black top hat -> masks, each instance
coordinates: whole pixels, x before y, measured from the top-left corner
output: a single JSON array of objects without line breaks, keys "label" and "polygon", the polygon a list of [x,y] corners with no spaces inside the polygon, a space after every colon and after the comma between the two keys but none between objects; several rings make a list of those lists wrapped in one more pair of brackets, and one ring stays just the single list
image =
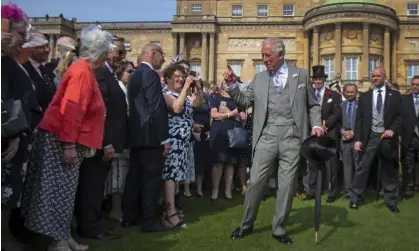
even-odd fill
[{"label": "black top hat", "polygon": [[313,73],[314,74],[310,77],[312,78],[318,77],[322,77],[326,78],[329,76],[325,74],[325,66],[321,65],[317,65],[312,67]]},{"label": "black top hat", "polygon": [[330,137],[324,136],[316,137],[318,136],[309,136],[302,144],[301,149],[301,153],[306,160],[313,162],[324,162],[330,159],[334,155],[335,155],[337,151],[336,146],[336,141]]}]

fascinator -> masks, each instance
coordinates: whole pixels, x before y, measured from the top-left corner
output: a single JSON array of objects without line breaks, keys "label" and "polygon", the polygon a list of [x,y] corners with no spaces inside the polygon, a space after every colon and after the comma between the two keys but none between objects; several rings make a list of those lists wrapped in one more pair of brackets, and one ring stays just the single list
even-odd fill
[{"label": "fascinator", "polygon": [[184,60],[185,58],[185,54],[183,53],[181,53],[176,56],[177,57],[172,58],[171,63],[172,63],[174,64]]},{"label": "fascinator", "polygon": [[109,45],[111,51],[117,47],[113,44],[113,36],[109,32],[103,31],[101,26],[99,25],[87,25],[81,30],[80,35],[80,40],[81,44],[86,44],[84,45],[93,44],[100,44],[105,43]]}]

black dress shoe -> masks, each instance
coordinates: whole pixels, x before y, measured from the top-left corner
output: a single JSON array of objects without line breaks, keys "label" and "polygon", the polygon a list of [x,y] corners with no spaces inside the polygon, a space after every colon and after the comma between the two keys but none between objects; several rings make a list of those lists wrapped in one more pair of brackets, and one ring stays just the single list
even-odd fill
[{"label": "black dress shoe", "polygon": [[394,213],[399,213],[400,211],[396,205],[386,205],[389,210]]},{"label": "black dress shoe", "polygon": [[232,233],[231,237],[233,240],[236,239],[241,239],[245,237],[245,235],[251,234],[253,231],[253,226],[251,226],[251,227],[245,230],[244,230],[239,227],[235,229]]},{"label": "black dress shoe", "polygon": [[307,201],[314,200],[315,198],[315,196],[313,195],[308,195],[302,200]]},{"label": "black dress shoe", "polygon": [[81,237],[90,239],[103,240],[110,240],[119,239],[121,237],[120,235],[115,233],[112,231],[106,231],[108,232],[103,232],[96,235],[82,235],[80,234]]},{"label": "black dress shoe", "polygon": [[148,233],[165,232],[170,230],[171,229],[167,228],[161,224],[159,223],[157,223],[151,226],[147,226],[141,227],[141,232]]},{"label": "black dress shoe", "polygon": [[122,227],[124,228],[128,228],[139,225],[139,222],[136,220],[133,220],[129,221],[122,221]]},{"label": "black dress shoe", "polygon": [[291,244],[293,243],[292,239],[286,234],[282,234],[284,235],[280,235],[278,236],[274,235],[272,236],[280,242],[280,243],[287,244]]},{"label": "black dress shoe", "polygon": [[356,203],[351,202],[349,206],[350,209],[358,209],[358,204]]},{"label": "black dress shoe", "polygon": [[326,203],[332,203],[336,201],[336,198],[332,197],[328,197],[328,200],[327,198]]}]

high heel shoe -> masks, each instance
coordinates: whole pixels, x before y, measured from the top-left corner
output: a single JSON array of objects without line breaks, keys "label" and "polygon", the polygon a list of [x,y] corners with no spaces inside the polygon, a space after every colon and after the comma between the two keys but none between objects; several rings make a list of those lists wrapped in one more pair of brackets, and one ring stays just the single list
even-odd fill
[{"label": "high heel shoe", "polygon": [[84,251],[88,250],[89,246],[87,245],[80,244],[75,241],[71,236],[69,240],[68,239],[68,244],[69,248],[73,251]]}]

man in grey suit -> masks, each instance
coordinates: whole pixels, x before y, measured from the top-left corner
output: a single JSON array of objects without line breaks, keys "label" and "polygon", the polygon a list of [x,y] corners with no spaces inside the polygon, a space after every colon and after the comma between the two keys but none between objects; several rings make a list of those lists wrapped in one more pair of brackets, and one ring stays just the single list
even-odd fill
[{"label": "man in grey suit", "polygon": [[267,70],[256,75],[245,91],[241,92],[237,86],[236,77],[233,72],[227,72],[224,76],[228,91],[234,101],[242,108],[254,106],[253,140],[252,151],[254,157],[244,204],[244,215],[240,226],[232,234],[233,239],[241,238],[252,232],[254,224],[263,195],[264,186],[274,167],[278,166],[278,184],[275,213],[272,224],[273,237],[286,244],[291,244],[292,240],[286,233],[285,224],[291,208],[297,182],[296,177],[300,156],[301,142],[311,134],[319,136],[323,135],[325,131],[321,128],[320,107],[316,100],[313,88],[310,82],[309,73],[305,70],[288,65],[285,60],[285,47],[283,41],[278,38],[266,38],[263,43],[261,50],[262,58]]},{"label": "man in grey suit", "polygon": [[345,96],[346,100],[341,104],[342,123],[341,134],[341,154],[343,165],[344,179],[344,183],[345,191],[348,193],[351,185],[354,171],[356,168],[357,162],[358,160],[357,153],[354,149],[354,132],[357,102],[356,98],[357,94],[357,88],[356,84],[346,84],[343,88],[343,92]]}]

